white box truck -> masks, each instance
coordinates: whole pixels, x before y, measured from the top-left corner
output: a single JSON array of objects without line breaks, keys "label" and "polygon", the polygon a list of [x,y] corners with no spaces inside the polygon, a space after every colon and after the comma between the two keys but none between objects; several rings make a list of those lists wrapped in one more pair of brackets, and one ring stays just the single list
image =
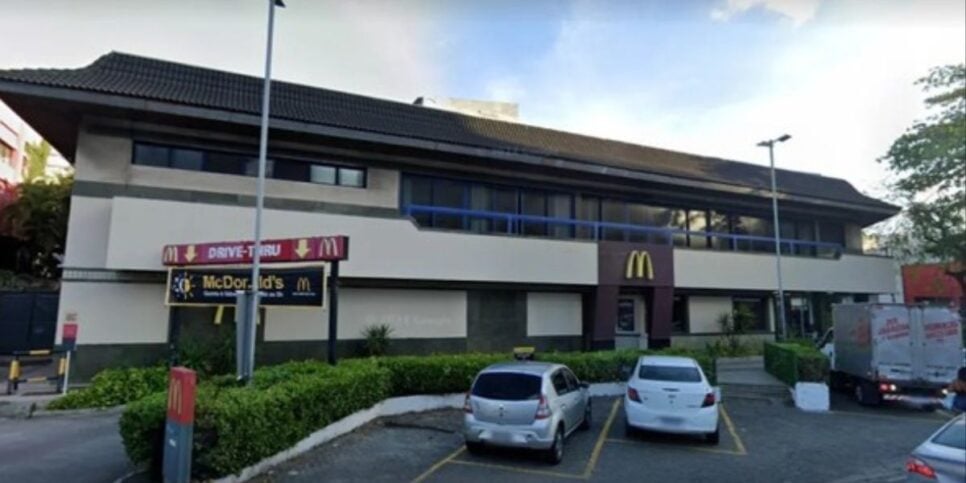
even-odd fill
[{"label": "white box truck", "polygon": [[860,304],[844,304],[832,306],[833,327],[820,343],[820,350],[829,357],[833,387],[852,387],[858,403],[865,405],[875,405],[884,400],[932,401],[943,396],[944,388],[956,378],[958,368],[964,364],[962,326],[958,312],[947,308],[915,305],[864,303]]}]

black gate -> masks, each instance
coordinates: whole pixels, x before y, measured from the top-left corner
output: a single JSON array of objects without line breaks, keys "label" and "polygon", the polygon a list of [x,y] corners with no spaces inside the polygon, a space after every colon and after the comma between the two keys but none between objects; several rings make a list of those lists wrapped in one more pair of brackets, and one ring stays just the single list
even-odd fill
[{"label": "black gate", "polygon": [[23,351],[37,349],[49,349],[53,347],[55,338],[59,297],[59,293],[55,291],[25,291],[23,292],[0,292],[0,354],[8,354],[14,351]]}]

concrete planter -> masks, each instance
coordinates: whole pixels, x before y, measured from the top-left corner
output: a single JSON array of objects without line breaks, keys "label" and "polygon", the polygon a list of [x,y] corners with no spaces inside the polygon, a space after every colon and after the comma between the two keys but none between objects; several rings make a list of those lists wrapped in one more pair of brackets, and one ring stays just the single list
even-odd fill
[{"label": "concrete planter", "polygon": [[830,404],[829,393],[829,388],[825,383],[809,382],[798,382],[791,391],[796,407],[804,411],[821,412],[825,412],[829,411]]}]

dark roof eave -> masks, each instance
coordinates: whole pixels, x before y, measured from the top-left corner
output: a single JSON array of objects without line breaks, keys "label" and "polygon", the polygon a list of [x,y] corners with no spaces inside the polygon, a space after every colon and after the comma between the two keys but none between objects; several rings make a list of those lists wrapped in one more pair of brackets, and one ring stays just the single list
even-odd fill
[{"label": "dark roof eave", "polygon": [[[673,185],[683,187],[770,198],[770,190],[744,187],[726,183],[703,181],[694,179],[658,174],[582,161],[452,143],[443,142],[278,118],[272,118],[271,128],[276,129],[375,143],[519,163],[530,165],[633,180]],[[261,120],[258,115],[225,110],[86,91],[74,89],[0,80],[0,93],[23,95],[137,111],[156,113],[243,125],[258,126]],[[877,200],[875,206],[783,193],[779,193],[779,199],[833,208],[846,209],[869,213],[878,219],[885,219],[898,213],[900,208]]]}]

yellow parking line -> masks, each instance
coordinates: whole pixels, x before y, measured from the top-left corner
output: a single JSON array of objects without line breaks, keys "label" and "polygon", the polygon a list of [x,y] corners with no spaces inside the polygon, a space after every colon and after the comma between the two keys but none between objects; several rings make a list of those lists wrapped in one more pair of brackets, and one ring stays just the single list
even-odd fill
[{"label": "yellow parking line", "polygon": [[614,401],[608,417],[596,442],[592,453],[583,473],[583,478],[589,478],[594,470],[603,447],[604,443],[607,438],[621,402],[620,397]]},{"label": "yellow parking line", "polygon": [[442,459],[438,461],[423,473],[414,479],[411,483],[418,483],[423,481],[438,470],[442,466],[451,461],[465,451],[465,446],[460,446],[458,449]]},{"label": "yellow parking line", "polygon": [[530,474],[545,476],[551,476],[557,478],[565,478],[583,480],[587,476],[566,473],[531,469],[491,463],[487,463],[458,459],[454,459],[446,462],[452,464],[480,467]]},{"label": "yellow parking line", "polygon": [[[721,454],[725,454],[735,456],[744,456],[747,454],[732,450],[726,450],[711,448],[704,448],[692,446],[673,446],[667,445],[666,448],[677,448],[692,451],[696,451]],[[622,438],[609,438],[606,442],[631,445],[646,446],[648,445],[641,441]]]},{"label": "yellow parking line", "polygon": [[725,422],[727,428],[734,440],[738,453],[742,455],[746,455],[747,451],[742,441],[737,432],[733,423],[724,406],[722,405],[720,408],[720,412]]}]

